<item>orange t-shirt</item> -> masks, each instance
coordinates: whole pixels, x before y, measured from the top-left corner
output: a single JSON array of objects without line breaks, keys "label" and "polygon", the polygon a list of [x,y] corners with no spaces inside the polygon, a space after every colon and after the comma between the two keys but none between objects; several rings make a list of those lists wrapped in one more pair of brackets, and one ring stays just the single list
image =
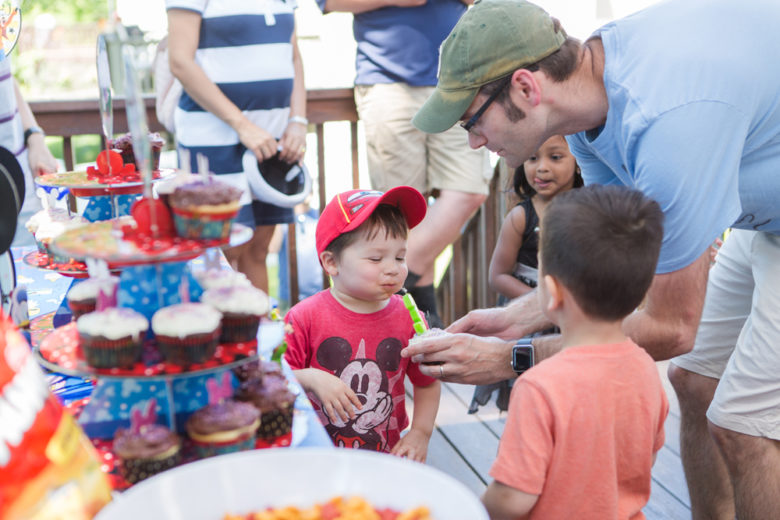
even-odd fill
[{"label": "orange t-shirt", "polygon": [[669,405],[654,362],[646,352],[631,341],[617,344],[577,346],[565,350],[534,367],[517,380],[512,391],[507,421],[496,459],[489,474],[497,481],[526,493],[540,496],[530,514],[530,519],[552,519],[575,518],[579,520],[644,519],[641,510],[650,497],[653,455],[663,446],[665,436],[663,427]]}]

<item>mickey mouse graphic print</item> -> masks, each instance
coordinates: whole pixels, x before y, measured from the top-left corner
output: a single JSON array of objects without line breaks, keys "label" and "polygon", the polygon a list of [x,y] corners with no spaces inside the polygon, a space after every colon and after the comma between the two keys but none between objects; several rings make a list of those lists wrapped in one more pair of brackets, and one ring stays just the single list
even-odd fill
[{"label": "mickey mouse graphic print", "polygon": [[387,452],[399,441],[401,432],[410,423],[405,408],[404,376],[408,375],[413,385],[428,386],[437,380],[420,373],[418,365],[407,358],[401,358],[400,353],[414,334],[412,322],[400,296],[394,295],[383,310],[369,314],[359,314],[345,308],[326,290],[302,301],[287,313],[285,320],[294,330],[285,337],[289,346],[284,356],[292,369],[316,368],[333,374],[353,390],[362,404],[354,419],[345,422],[339,417],[330,417],[325,413],[314,395],[308,395],[335,446]]}]

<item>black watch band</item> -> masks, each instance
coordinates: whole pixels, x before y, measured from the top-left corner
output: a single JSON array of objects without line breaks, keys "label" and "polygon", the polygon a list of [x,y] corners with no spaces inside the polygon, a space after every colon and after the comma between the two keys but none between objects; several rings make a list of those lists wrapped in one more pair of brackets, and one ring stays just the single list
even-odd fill
[{"label": "black watch band", "polygon": [[28,142],[29,139],[32,134],[39,133],[44,136],[44,134],[43,130],[40,127],[36,126],[31,126],[25,130],[23,135],[24,137],[24,145],[27,146]]},{"label": "black watch band", "polygon": [[516,374],[520,375],[535,365],[534,347],[532,343],[532,338],[522,338],[516,342],[512,349],[511,364],[512,368]]}]

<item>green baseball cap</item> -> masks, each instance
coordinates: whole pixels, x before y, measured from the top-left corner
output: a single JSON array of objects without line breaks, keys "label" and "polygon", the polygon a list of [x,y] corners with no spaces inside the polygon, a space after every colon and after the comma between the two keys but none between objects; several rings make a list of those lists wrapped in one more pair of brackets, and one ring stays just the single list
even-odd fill
[{"label": "green baseball cap", "polygon": [[521,0],[477,0],[473,6],[463,15],[441,46],[437,88],[413,118],[413,125],[427,133],[438,133],[448,130],[462,117],[483,85],[506,76],[519,69],[545,58],[560,48],[566,38],[566,33],[561,29],[555,31],[553,19],[540,6]]}]

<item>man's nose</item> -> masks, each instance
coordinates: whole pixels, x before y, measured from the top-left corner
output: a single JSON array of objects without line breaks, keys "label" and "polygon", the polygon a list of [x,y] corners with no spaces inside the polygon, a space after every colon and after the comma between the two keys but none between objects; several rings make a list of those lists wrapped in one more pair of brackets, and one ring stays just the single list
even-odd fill
[{"label": "man's nose", "polygon": [[473,149],[478,149],[486,145],[487,140],[484,136],[476,134],[472,132],[468,132],[468,138],[469,146]]}]

